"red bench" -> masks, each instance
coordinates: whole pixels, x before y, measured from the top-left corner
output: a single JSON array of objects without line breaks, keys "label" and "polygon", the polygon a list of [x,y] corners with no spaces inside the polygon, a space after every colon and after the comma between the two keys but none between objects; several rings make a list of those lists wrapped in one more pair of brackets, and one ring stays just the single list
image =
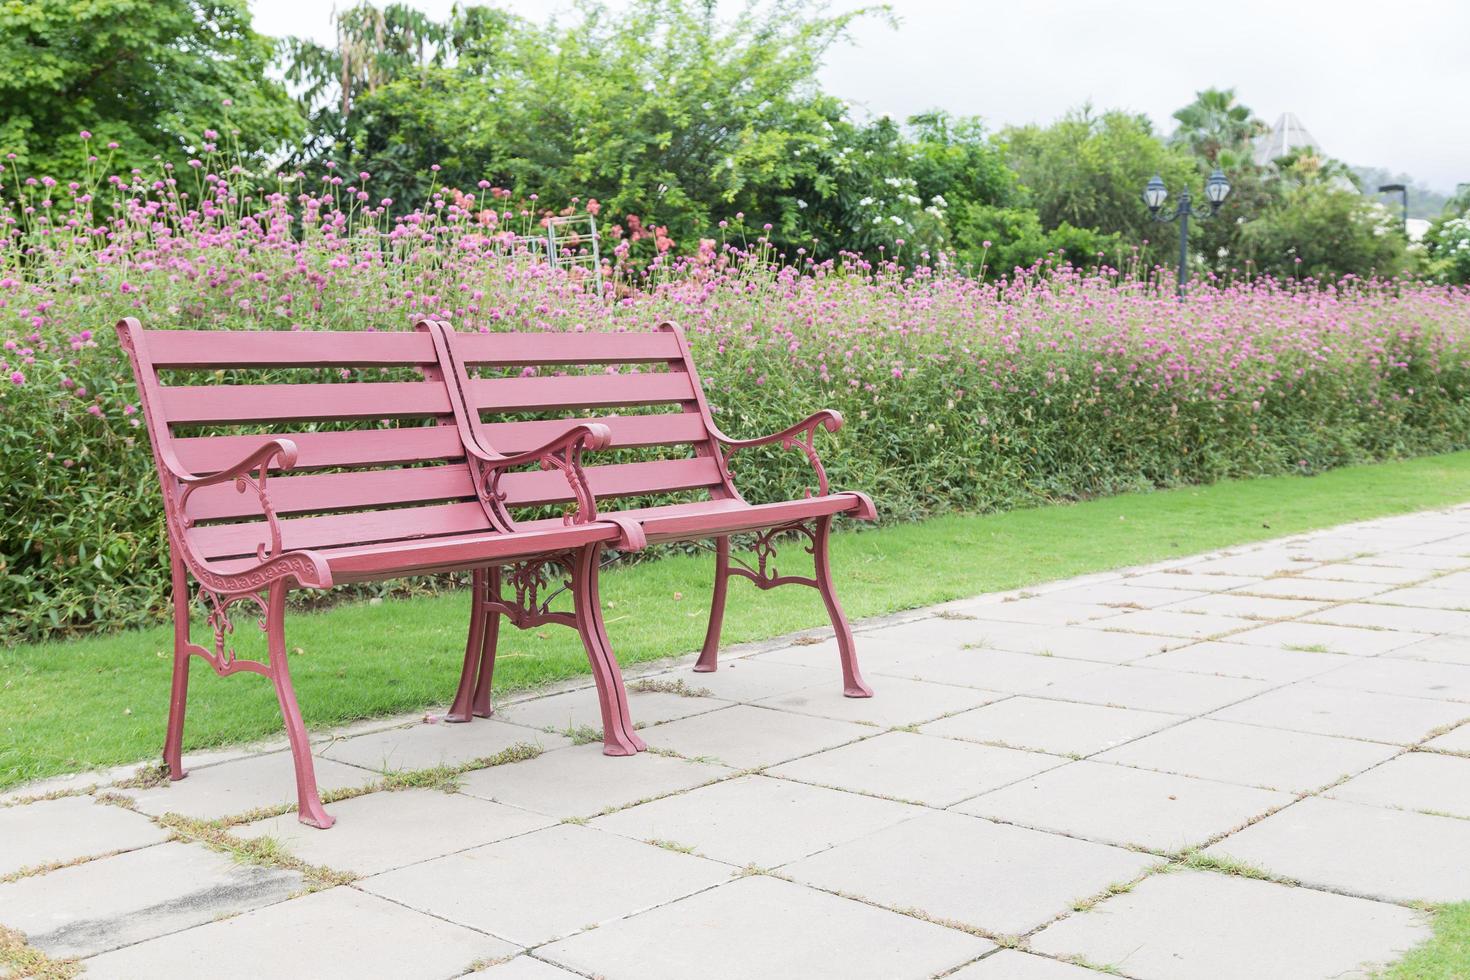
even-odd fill
[{"label": "red bench", "polygon": [[[300,820],[323,829],[333,824],[317,793],[310,747],[291,683],[283,630],[287,591],[448,571],[472,571],[471,619],[464,668],[449,721],[487,715],[500,615],[523,628],[556,621],[578,629],[597,685],[607,754],[630,754],[645,747],[629,716],[621,677],[602,622],[598,593],[598,561],[605,548],[636,549],[651,541],[716,536],[720,560],[710,626],[697,669],[714,670],[728,574],[746,575],[763,588],[795,581],[820,588],[836,629],[848,695],[868,696],[853,659],[851,635],[831,587],[826,545],[833,515],[874,516],[870,501],[858,494],[831,494],[810,441],[819,425],[835,430],[841,419],[826,412],[764,440],[731,441],[715,429],[682,337],[671,325],[656,333],[457,335],[442,323],[424,321],[414,333],[146,331],[130,317],[117,324],[120,342],[131,358],[164,498],[175,608],[174,672],[164,756],[173,779],[185,776],[180,759],[190,657],[201,656],[222,676],[247,670],[270,678],[275,687],[295,762]],[[772,441],[802,448],[817,469],[819,492],[806,500],[767,505],[746,505],[730,482],[726,459],[733,449]],[[471,373],[495,367],[585,364],[663,364],[661,374],[482,378]],[[679,410],[656,416],[485,422],[482,414],[651,404],[677,405]],[[794,530],[807,535],[817,568],[813,579],[778,575],[768,562],[775,534]],[[586,451],[666,444],[693,447],[690,459],[583,467]],[[707,501],[597,515],[598,498],[706,489]],[[267,637],[264,661],[236,657],[230,642],[233,606],[250,605]],[[756,530],[759,569],[730,568],[728,533]],[[516,520],[515,507],[574,504],[563,519]],[[192,642],[189,611],[197,598],[214,639],[209,648]],[[545,581],[552,570],[572,596],[571,612],[554,611]]]},{"label": "red bench", "polygon": [[[843,422],[837,412],[823,411],[772,435],[742,440],[726,436],[715,423],[683,331],[667,321],[654,332],[606,333],[458,333],[444,320],[434,323],[468,415],[460,420],[476,453],[490,459],[498,452],[519,452],[571,421],[605,426],[610,435],[608,450],[674,446],[675,457],[585,467],[592,500],[579,501],[582,507],[623,528],[623,545],[714,538],[717,561],[710,621],[695,671],[715,671],[729,576],[743,576],[764,590],[785,584],[803,584],[819,589],[835,631],[847,697],[872,696],[857,667],[852,634],[832,585],[828,548],[832,519],[839,514],[870,520],[877,516],[870,498],[858,492],[832,492],[813,441],[819,428],[835,432]],[[736,450],[775,443],[800,450],[813,466],[817,487],[801,499],[761,504],[747,503],[733,483],[728,462]],[[477,624],[485,641],[478,658],[478,682],[472,686],[475,652],[468,653],[454,712],[487,715],[494,661],[496,609],[478,600]],[[545,479],[508,486],[495,497],[504,508],[571,500],[566,483]],[[802,535],[815,564],[812,578],[779,574],[773,562],[775,538],[782,534]],[[703,499],[683,503],[609,511],[604,505],[614,498],[683,492],[696,491]],[[730,534],[754,531],[756,568],[731,563]],[[608,408],[639,409],[639,414],[602,414],[572,419],[504,420],[505,416],[529,413],[566,413]],[[636,367],[638,372],[608,373],[607,366]]]}]

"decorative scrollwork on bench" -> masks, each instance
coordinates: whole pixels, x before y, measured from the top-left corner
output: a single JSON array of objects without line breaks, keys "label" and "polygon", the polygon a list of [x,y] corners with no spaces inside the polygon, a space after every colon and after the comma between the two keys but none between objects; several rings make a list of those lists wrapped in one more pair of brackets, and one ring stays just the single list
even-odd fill
[{"label": "decorative scrollwork on bench", "polygon": [[206,611],[205,625],[213,632],[214,640],[213,651],[191,644],[191,651],[207,660],[221,677],[243,670],[269,675],[269,666],[261,662],[237,658],[235,650],[226,640],[235,632],[230,610],[236,603],[247,602],[255,606],[258,627],[264,634],[268,629],[268,608],[264,599],[258,593],[220,594],[202,585],[198,589],[196,597]]},{"label": "decorative scrollwork on bench", "polygon": [[[573,590],[575,559],[572,553],[560,553],[509,566],[500,575],[500,593],[487,596],[485,604],[487,610],[504,614],[512,624],[523,629],[550,623],[556,623],[576,627],[577,621],[574,613],[553,611],[550,604],[561,592]],[[559,577],[561,585],[554,584]]]},{"label": "decorative scrollwork on bench", "polygon": [[802,549],[808,554],[814,554],[816,545],[816,530],[805,522],[785,525],[756,533],[752,552],[757,563],[754,568],[744,561],[732,555],[730,559],[732,565],[729,569],[730,574],[745,577],[764,591],[785,584],[799,584],[817,587],[816,579],[809,577],[781,575],[774,563],[776,553],[775,539],[783,534],[806,538],[806,543]]}]

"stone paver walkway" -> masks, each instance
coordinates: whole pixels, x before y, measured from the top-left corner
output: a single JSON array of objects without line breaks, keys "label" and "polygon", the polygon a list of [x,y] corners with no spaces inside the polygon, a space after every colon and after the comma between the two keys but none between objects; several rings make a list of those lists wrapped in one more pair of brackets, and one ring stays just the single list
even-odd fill
[{"label": "stone paver walkway", "polygon": [[1470,507],[1376,521],[1007,595],[987,596],[863,625],[858,650],[876,698],[844,700],[832,641],[818,633],[729,652],[715,675],[667,664],[630,679],[632,707],[651,752],[608,759],[584,739],[598,712],[590,686],[500,705],[496,718],[457,727],[401,718],[317,736],[319,774],[339,823],[324,833],[294,821],[290,756],[279,747],[198,755],[187,780],[167,786],[85,786],[93,777],[57,780],[0,797],[0,924],[53,960],[76,958],[91,977],[449,977],[480,969],[492,980],[829,977],[1084,980],[1103,968],[1133,978],[1337,978],[1368,975],[1430,935],[1420,904],[1470,898],[1470,654]]}]

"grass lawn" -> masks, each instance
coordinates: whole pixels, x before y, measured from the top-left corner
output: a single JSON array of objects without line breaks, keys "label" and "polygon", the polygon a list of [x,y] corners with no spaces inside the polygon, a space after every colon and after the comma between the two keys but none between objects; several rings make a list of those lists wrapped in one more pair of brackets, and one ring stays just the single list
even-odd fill
[{"label": "grass lawn", "polygon": [[1470,975],[1470,901],[1441,906],[1434,916],[1434,933],[1432,937],[1379,975],[1382,980],[1466,980]]},{"label": "grass lawn", "polygon": [[[1116,497],[998,514],[950,516],[836,536],[833,561],[849,616],[862,618],[987,592],[1209,550],[1347,522],[1470,500],[1470,451],[1451,455],[1332,471],[1321,476],[1270,478]],[[13,647],[0,653],[0,788],[43,776],[156,757],[163,739],[171,660],[171,629],[162,626],[123,634]],[[466,594],[344,605],[323,612],[291,615],[286,624],[294,681],[306,722],[315,727],[446,704],[457,681],[468,611]],[[702,554],[605,571],[603,591],[609,634],[624,665],[694,650],[703,638],[713,558]],[[282,726],[271,685],[253,674],[222,679],[197,661],[192,674],[185,748],[194,749],[278,735]],[[588,672],[575,632],[550,625],[534,631],[503,630],[495,683],[501,694]],[[818,596],[810,589],[780,589],[763,594],[737,578],[732,584],[724,636],[727,643],[766,638],[827,622]],[[236,648],[246,657],[263,653],[263,638],[240,608]],[[793,548],[778,565],[783,571],[804,572],[805,555]]]}]

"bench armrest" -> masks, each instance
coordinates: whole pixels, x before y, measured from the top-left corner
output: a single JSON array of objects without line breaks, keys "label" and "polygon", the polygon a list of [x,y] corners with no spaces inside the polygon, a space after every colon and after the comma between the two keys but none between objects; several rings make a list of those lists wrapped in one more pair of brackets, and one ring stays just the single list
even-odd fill
[{"label": "bench armrest", "polygon": [[267,477],[272,465],[281,470],[291,469],[297,461],[297,447],[288,439],[268,439],[238,462],[206,477],[187,473],[172,455],[165,459],[166,467],[183,488],[178,498],[177,511],[180,524],[179,543],[190,551],[190,563],[199,578],[208,563],[193,553],[183,532],[194,525],[188,514],[189,497],[199,488],[233,481],[238,493],[253,492],[259,502],[267,527],[268,539],[257,546],[256,557],[261,564],[232,576],[264,583],[272,579],[294,575],[303,586],[323,588],[330,587],[331,577],[325,561],[310,551],[285,552],[278,518],[267,494]]},{"label": "bench armrest", "polygon": [[[814,446],[815,435],[818,429],[825,427],[830,432],[837,432],[843,424],[843,417],[835,410],[820,410],[804,420],[776,433],[748,439],[732,439],[717,428],[713,428],[714,437],[724,446],[722,457],[726,465],[734,452],[744,448],[779,443],[782,449],[799,448],[806,457],[816,474],[818,485],[815,496],[826,496],[829,492],[829,484],[825,469]],[[808,496],[815,495],[809,488]]]},{"label": "bench armrest", "polygon": [[478,446],[466,445],[466,452],[481,463],[480,479],[483,499],[499,513],[510,527],[514,522],[504,508],[505,496],[498,488],[500,478],[507,470],[535,463],[543,470],[558,470],[567,480],[577,506],[564,517],[567,524],[583,524],[598,520],[595,498],[582,467],[582,455],[586,451],[606,448],[611,442],[611,429],[599,423],[577,423],[536,449],[505,456],[486,454]]}]

